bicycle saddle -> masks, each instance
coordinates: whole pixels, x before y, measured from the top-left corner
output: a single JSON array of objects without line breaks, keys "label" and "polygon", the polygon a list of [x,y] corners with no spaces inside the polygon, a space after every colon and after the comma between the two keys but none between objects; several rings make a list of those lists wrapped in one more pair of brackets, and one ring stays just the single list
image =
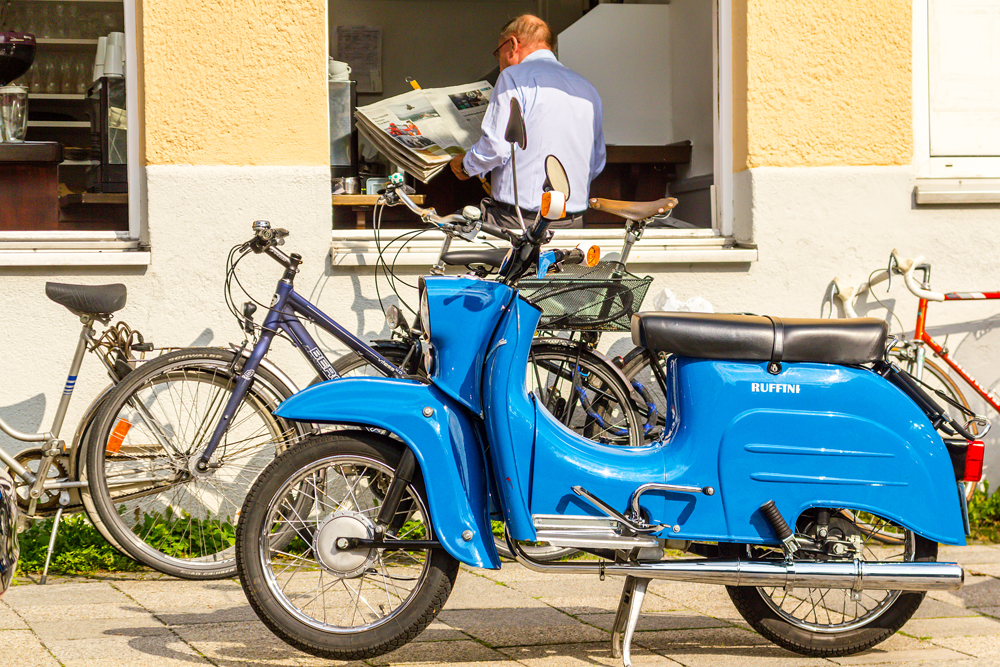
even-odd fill
[{"label": "bicycle saddle", "polygon": [[122,284],[100,285],[81,285],[46,282],[45,288],[47,297],[77,314],[108,315],[121,309],[126,305],[127,295],[126,286]]},{"label": "bicycle saddle", "polygon": [[589,199],[589,207],[597,210],[601,210],[626,219],[634,221],[643,220],[658,215],[663,215],[673,208],[678,204],[678,200],[671,197],[649,202],[632,202],[595,198]]},{"label": "bicycle saddle", "polygon": [[498,249],[469,250],[451,251],[442,254],[441,259],[446,264],[456,266],[485,265],[494,268],[499,268],[502,264],[503,260],[507,253],[507,249],[502,248]]},{"label": "bicycle saddle", "polygon": [[888,329],[887,322],[876,318],[836,319],[781,319],[762,316],[694,313],[650,313],[634,314],[631,323],[632,338],[635,345],[687,357],[752,361],[812,362],[847,365],[863,364],[881,359],[885,351]]}]

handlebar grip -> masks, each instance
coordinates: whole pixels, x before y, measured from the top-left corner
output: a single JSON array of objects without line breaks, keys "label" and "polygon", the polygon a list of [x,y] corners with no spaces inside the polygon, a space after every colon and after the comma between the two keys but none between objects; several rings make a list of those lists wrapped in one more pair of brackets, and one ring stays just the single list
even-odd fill
[{"label": "handlebar grip", "polygon": [[564,255],[562,262],[565,264],[579,264],[583,262],[586,256],[583,250],[579,248],[575,248],[568,251],[563,251]]},{"label": "handlebar grip", "polygon": [[481,231],[493,236],[509,242],[512,242],[516,237],[508,230],[490,222],[483,220],[481,224]]},{"label": "handlebar grip", "polygon": [[920,298],[931,301],[942,302],[945,300],[943,293],[926,290],[919,286],[913,276],[913,272],[916,268],[924,263],[924,258],[921,256],[908,261],[911,262],[903,275],[905,284],[911,293]]}]

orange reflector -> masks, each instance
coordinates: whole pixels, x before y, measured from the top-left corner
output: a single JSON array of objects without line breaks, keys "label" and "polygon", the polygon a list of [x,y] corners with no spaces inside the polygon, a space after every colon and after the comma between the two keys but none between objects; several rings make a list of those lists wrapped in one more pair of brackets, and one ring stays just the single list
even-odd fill
[{"label": "orange reflector", "polygon": [[965,472],[962,481],[969,482],[979,482],[982,478],[985,446],[983,441],[969,441],[966,452],[965,467]]},{"label": "orange reflector", "polygon": [[108,440],[106,450],[117,454],[120,450],[124,440],[133,424],[121,417],[116,424]]},{"label": "orange reflector", "polygon": [[601,252],[600,247],[596,245],[592,245],[587,249],[586,256],[586,265],[589,267],[594,267],[599,263]]}]

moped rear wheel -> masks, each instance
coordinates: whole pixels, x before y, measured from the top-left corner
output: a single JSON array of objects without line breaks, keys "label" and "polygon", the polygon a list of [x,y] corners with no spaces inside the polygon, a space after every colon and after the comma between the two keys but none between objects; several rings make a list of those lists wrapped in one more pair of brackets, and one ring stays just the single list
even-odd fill
[{"label": "moped rear wheel", "polygon": [[[923,592],[863,590],[856,600],[849,589],[804,588],[789,590],[782,588],[727,586],[727,590],[738,611],[749,624],[765,638],[790,650],[807,656],[830,657],[848,655],[865,650],[885,640],[902,627],[916,611],[925,596]],[[870,561],[936,561],[937,544],[880,517],[860,512],[836,514],[830,519],[830,531],[842,533],[843,538],[860,541],[859,559]],[[733,545],[742,557],[756,560],[783,559],[782,553],[769,547],[749,545]],[[797,531],[808,530],[808,521],[800,519]],[[875,539],[879,533],[884,533],[885,540]]]},{"label": "moped rear wheel", "polygon": [[[375,536],[375,520],[401,457],[401,444],[379,434],[360,431],[343,431],[321,435],[287,451],[269,465],[254,484],[242,508],[237,531],[237,564],[243,589],[259,618],[279,637],[296,648],[320,657],[344,660],[368,659],[395,649],[417,636],[439,613],[449,595],[458,573],[458,562],[442,548],[337,550],[337,538]],[[395,516],[383,530],[399,540],[430,540],[434,538],[420,470],[405,490]]]}]

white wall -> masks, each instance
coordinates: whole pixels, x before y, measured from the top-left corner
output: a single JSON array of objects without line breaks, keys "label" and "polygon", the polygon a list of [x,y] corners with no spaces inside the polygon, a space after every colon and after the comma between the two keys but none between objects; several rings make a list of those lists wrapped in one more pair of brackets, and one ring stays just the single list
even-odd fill
[{"label": "white wall", "polygon": [[336,50],[336,25],[380,25],[383,31],[382,64],[383,95],[359,95],[359,106],[411,90],[404,78],[413,77],[425,88],[449,86],[479,80],[498,65],[492,54],[497,45],[500,28],[510,19],[524,13],[537,12],[537,2],[533,0],[474,1],[464,0],[330,0],[328,6],[332,56]]}]

